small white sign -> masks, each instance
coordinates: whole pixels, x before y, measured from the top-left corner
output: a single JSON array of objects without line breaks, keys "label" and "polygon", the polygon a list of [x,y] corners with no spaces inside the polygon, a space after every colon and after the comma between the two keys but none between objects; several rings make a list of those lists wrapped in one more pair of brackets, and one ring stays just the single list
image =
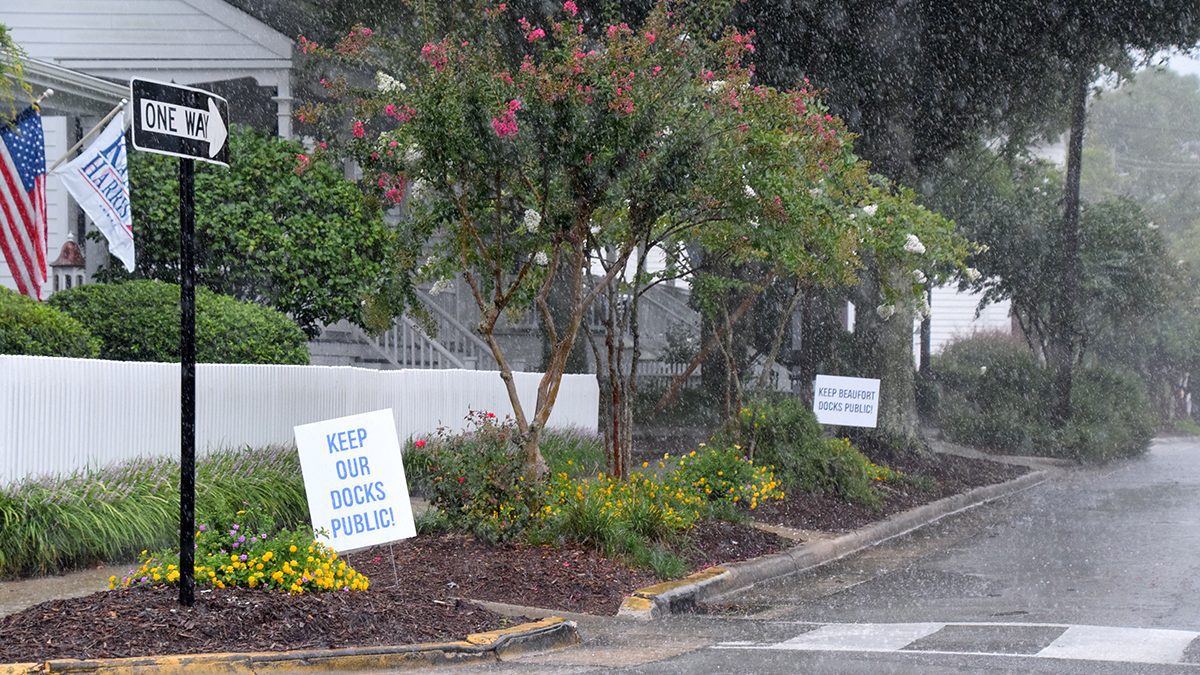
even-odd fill
[{"label": "small white sign", "polygon": [[820,424],[874,428],[877,424],[880,380],[874,379],[821,375],[817,375],[814,388],[813,410]]},{"label": "small white sign", "polygon": [[335,550],[341,552],[412,537],[416,534],[401,453],[392,410],[387,409],[308,424],[294,427],[313,529],[326,531],[318,536]]}]

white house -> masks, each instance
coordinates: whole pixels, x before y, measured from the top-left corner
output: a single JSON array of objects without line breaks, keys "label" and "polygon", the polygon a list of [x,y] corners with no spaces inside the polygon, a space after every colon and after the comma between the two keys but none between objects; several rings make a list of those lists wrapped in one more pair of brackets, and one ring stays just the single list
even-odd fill
[{"label": "white house", "polygon": [[[274,129],[282,136],[291,136],[292,94],[292,41],[258,20],[220,0],[37,0],[0,3],[0,23],[8,27],[15,42],[26,51],[25,76],[37,95],[48,88],[56,92],[41,104],[48,164],[52,165],[128,93],[128,79],[135,77],[200,86],[230,99],[230,121]],[[105,248],[83,237],[90,225],[56,178],[47,180],[48,232],[46,261],[54,261],[71,234],[83,249],[89,276],[107,259]],[[0,285],[15,287],[6,263],[0,259]]]}]

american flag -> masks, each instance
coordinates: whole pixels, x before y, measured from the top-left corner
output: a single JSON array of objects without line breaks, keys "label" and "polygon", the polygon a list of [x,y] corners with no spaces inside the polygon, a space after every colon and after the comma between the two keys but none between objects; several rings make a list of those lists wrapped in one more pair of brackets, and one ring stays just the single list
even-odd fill
[{"label": "american flag", "polygon": [[46,280],[45,242],[46,238],[46,175],[45,146],[42,124],[38,112],[31,107],[21,113],[11,124],[0,129],[0,247],[20,293],[41,300],[41,284]]}]

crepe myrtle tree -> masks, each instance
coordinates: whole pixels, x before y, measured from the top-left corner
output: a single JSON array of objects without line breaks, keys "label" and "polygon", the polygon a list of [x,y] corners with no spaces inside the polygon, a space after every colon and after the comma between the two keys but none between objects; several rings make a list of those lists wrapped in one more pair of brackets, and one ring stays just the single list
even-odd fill
[{"label": "crepe myrtle tree", "polygon": [[[456,275],[467,285],[480,313],[477,331],[492,351],[506,385],[530,474],[545,472],[537,442],[553,408],[569,353],[591,304],[622,275],[631,254],[649,241],[694,238],[747,225],[755,207],[746,197],[746,174],[775,168],[768,157],[755,164],[756,128],[765,125],[776,140],[791,145],[793,165],[826,120],[809,111],[812,96],[748,87],[752,71],[742,59],[753,50],[752,37],[732,31],[714,34],[706,4],[693,17],[689,3],[660,4],[638,28],[616,23],[590,38],[572,1],[543,26],[510,14],[503,3],[481,5],[476,16],[457,32],[431,37],[418,47],[360,26],[329,48],[301,38],[302,50],[331,67],[323,82],[328,98],[302,107],[301,121],[323,128],[318,152],[338,153],[357,162],[372,198],[405,206],[400,238],[424,243],[429,257],[409,272],[416,280],[444,283]],[[531,410],[519,400],[509,362],[494,333],[500,317],[533,310],[542,314],[550,354]],[[570,303],[554,317],[548,298],[556,278],[568,282]],[[593,280],[589,254],[602,248],[611,253],[603,275]],[[514,27],[523,36],[521,53],[512,58],[506,42]],[[300,156],[301,169],[313,158]]]},{"label": "crepe myrtle tree", "polygon": [[[908,350],[906,357],[893,359],[897,367],[885,367],[880,360],[864,358],[858,374],[885,379],[890,401],[898,404],[881,411],[882,421],[904,421],[915,439],[915,422],[903,414],[903,403],[914,398],[910,332],[906,341],[890,340],[883,328],[890,321],[911,321],[915,312],[928,313],[924,289],[958,274],[976,275],[963,261],[978,248],[959,233],[953,222],[921,205],[912,191],[866,172],[867,166],[846,149],[840,161],[847,163],[843,171],[808,176],[807,189],[791,190],[770,201],[796,215],[779,228],[752,227],[745,237],[747,257],[729,259],[732,265],[708,264],[694,283],[700,309],[714,328],[690,364],[675,379],[656,405],[659,410],[671,404],[689,375],[711,354],[719,354],[725,367],[725,415],[733,415],[740,407],[744,389],[740,370],[747,362],[746,341],[735,339],[738,323],[746,320],[757,299],[773,284],[784,284],[786,298],[781,312],[771,320],[771,338],[761,354],[765,374],[777,356],[787,323],[801,294],[822,288],[856,288],[856,305],[869,309],[857,312],[855,332],[860,354],[873,354],[875,349]],[[755,387],[763,387],[766,375],[761,373]]]},{"label": "crepe myrtle tree", "polygon": [[[640,359],[639,298],[656,285],[675,278],[712,279],[716,267],[756,265],[777,276],[824,284],[853,268],[853,243],[861,236],[853,224],[853,195],[865,186],[866,166],[852,152],[852,138],[807,83],[792,91],[759,86],[753,78],[753,35],[727,30],[719,39],[677,54],[683,64],[672,64],[672,73],[684,73],[673,100],[650,111],[656,132],[637,170],[617,186],[616,209],[594,212],[590,254],[594,268],[603,271],[603,345],[589,334],[603,394],[604,430],[614,475],[623,475],[629,465],[632,439],[632,411]],[[648,253],[656,247],[666,252],[666,265],[659,271],[648,270]],[[671,25],[653,28],[658,39],[685,40]],[[632,243],[632,259],[622,254]]]},{"label": "crepe myrtle tree", "polygon": [[[877,430],[863,433],[878,441],[877,446],[898,455],[910,452],[923,453],[924,445],[919,439],[915,409],[915,377],[911,326],[915,316],[929,317],[926,289],[960,276],[975,278],[979,273],[965,265],[964,260],[981,249],[957,231],[953,221],[921,205],[912,191],[890,183],[881,177],[876,177],[869,199],[874,208],[864,214],[874,243],[864,261],[864,271],[855,292],[856,315],[854,340],[858,375],[881,379],[879,422]],[[907,330],[891,329],[892,325],[909,326]]]}]

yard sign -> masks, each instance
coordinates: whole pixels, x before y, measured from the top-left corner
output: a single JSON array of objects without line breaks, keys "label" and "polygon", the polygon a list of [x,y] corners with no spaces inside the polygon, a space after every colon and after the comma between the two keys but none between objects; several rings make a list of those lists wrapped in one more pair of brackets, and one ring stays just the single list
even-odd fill
[{"label": "yard sign", "polygon": [[314,530],[325,530],[319,537],[338,552],[361,548],[416,536],[402,457],[392,410],[387,409],[297,426],[294,430]]},{"label": "yard sign", "polygon": [[875,379],[822,375],[817,375],[814,387],[813,410],[820,424],[874,428],[877,424],[880,380]]}]

